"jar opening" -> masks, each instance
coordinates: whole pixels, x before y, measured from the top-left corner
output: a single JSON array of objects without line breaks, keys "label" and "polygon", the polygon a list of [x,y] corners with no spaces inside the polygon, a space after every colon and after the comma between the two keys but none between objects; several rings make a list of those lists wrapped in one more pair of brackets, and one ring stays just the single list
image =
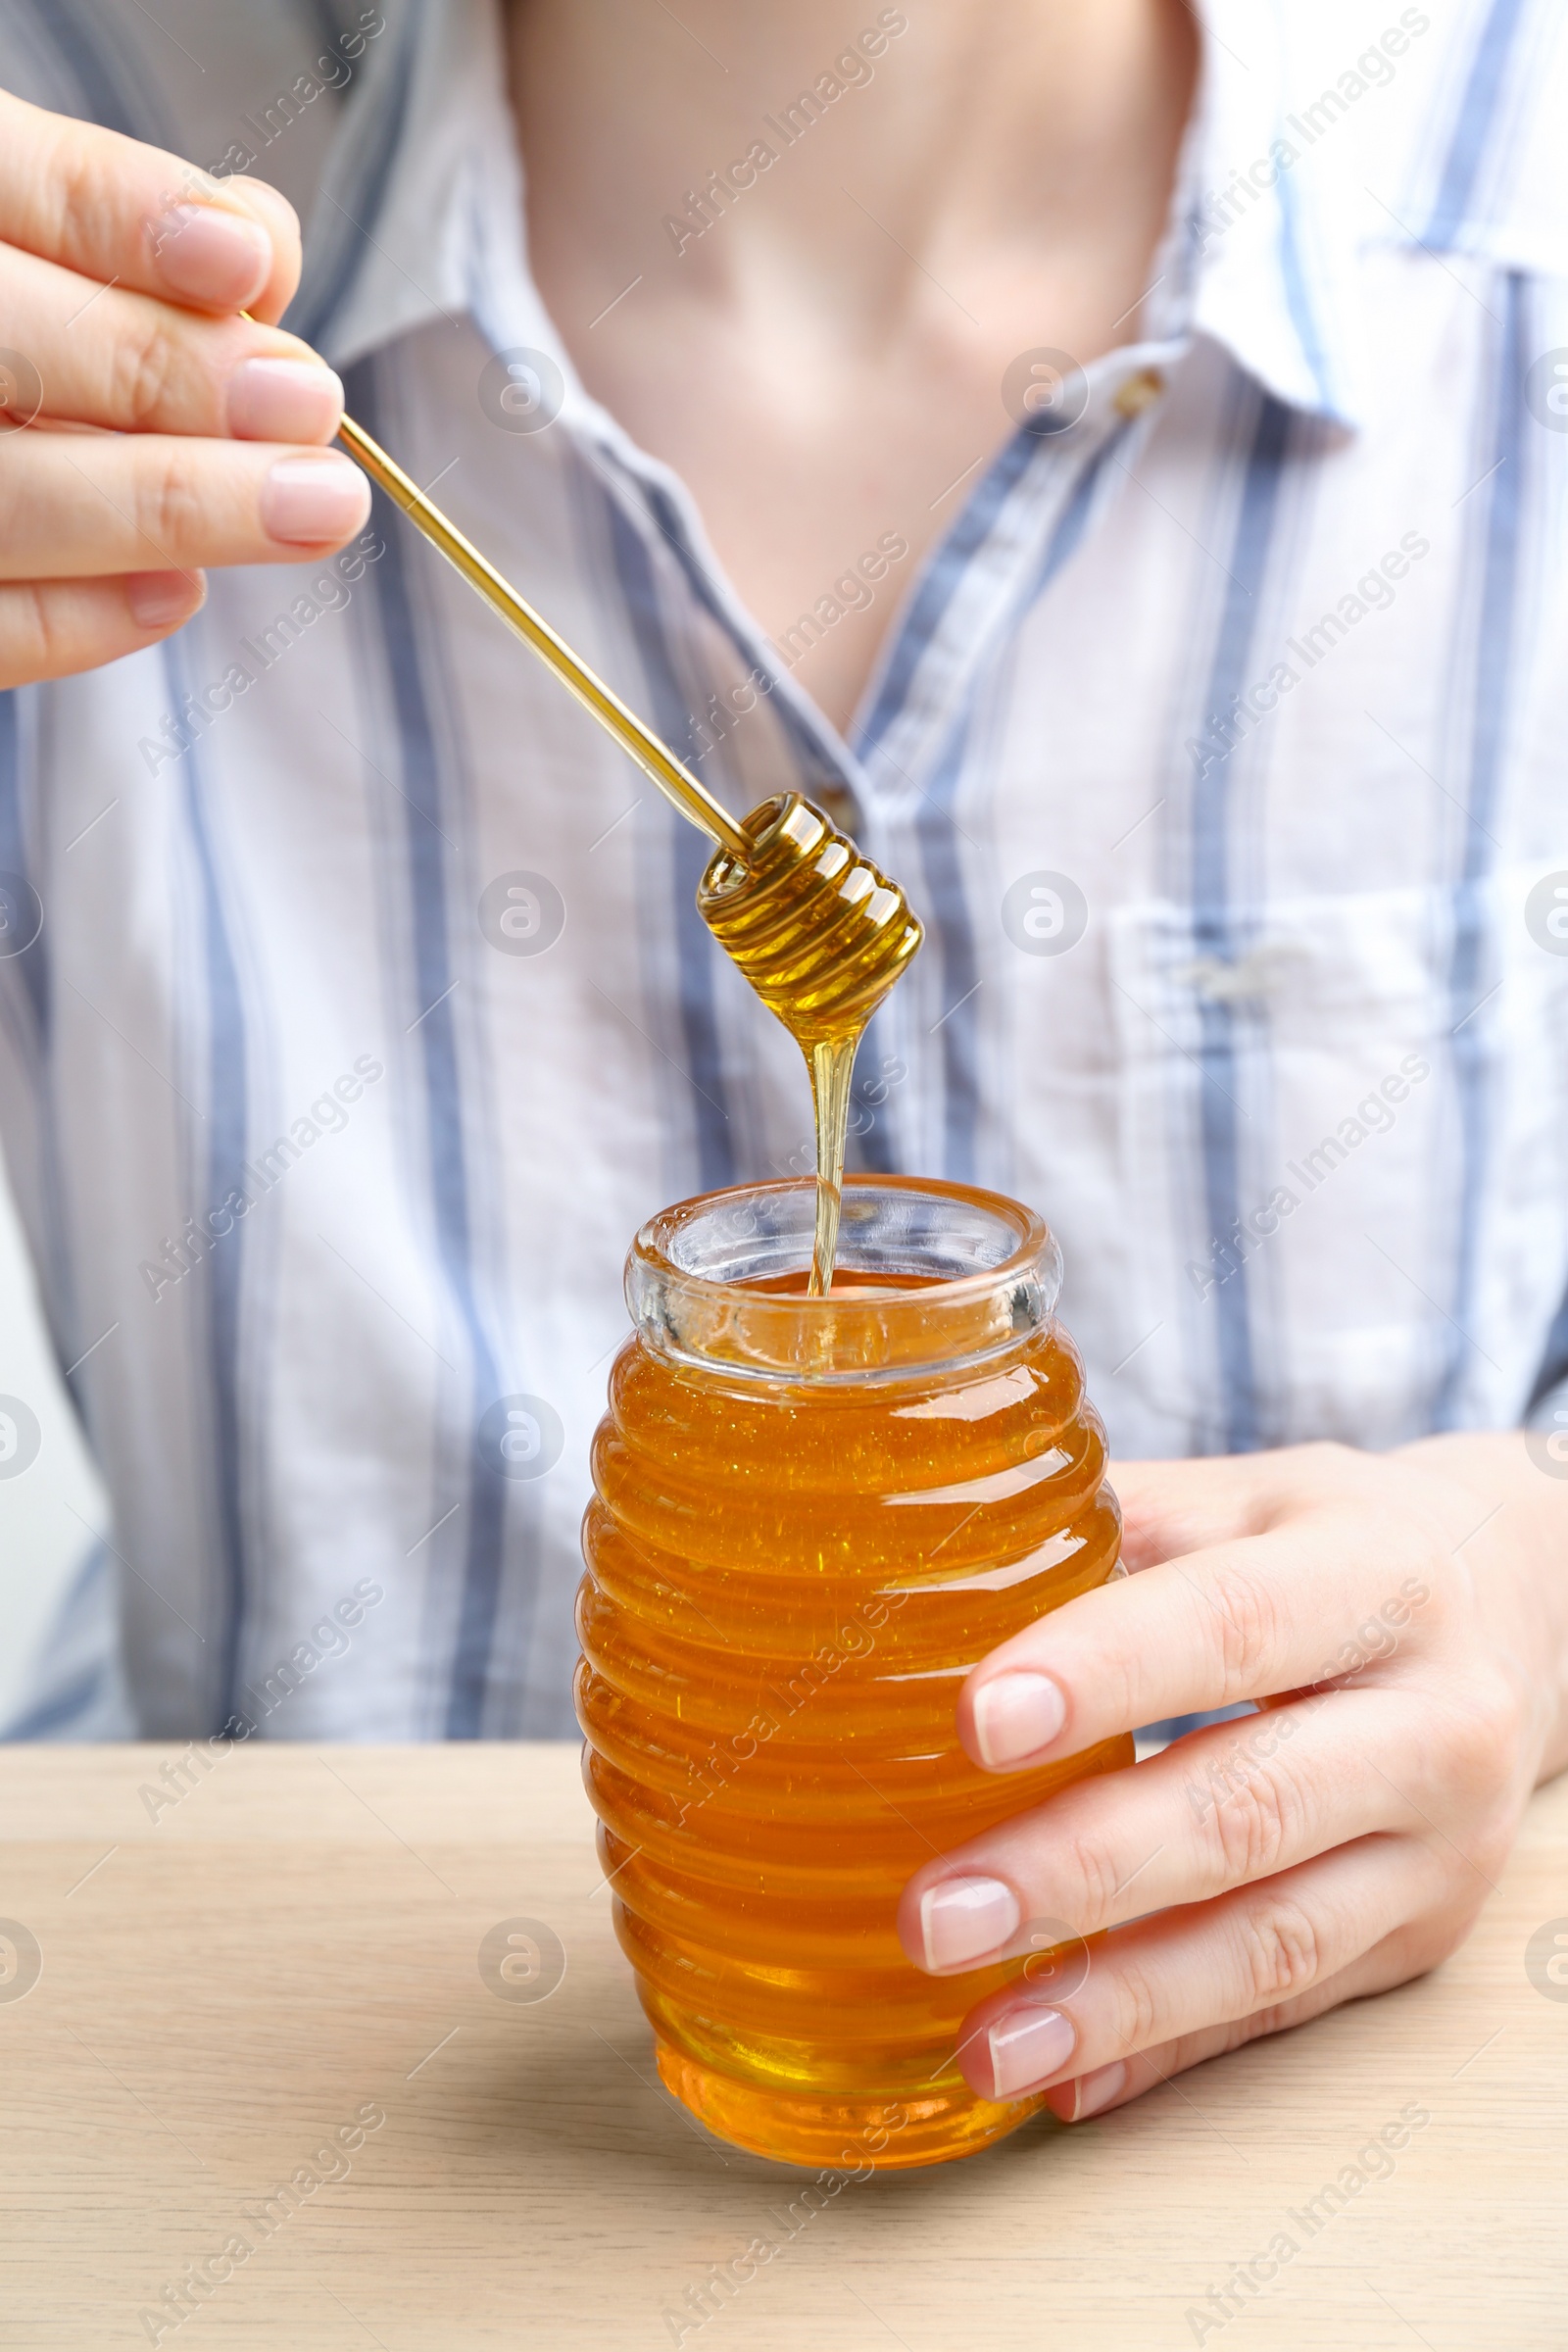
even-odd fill
[{"label": "jar opening", "polygon": [[[646,1346],[694,1367],[811,1383],[912,1378],[990,1357],[1049,1321],[1060,1287],[1060,1259],[1054,1238],[1036,1212],[998,1194],[913,1178],[855,1177],[845,1183],[835,1288],[825,1298],[806,1296],[814,1218],[814,1185],[810,1179],[736,1188],[677,1204],[648,1221],[633,1246],[626,1272],[627,1304]],[[880,1278],[874,1288],[857,1285],[857,1276]]]}]

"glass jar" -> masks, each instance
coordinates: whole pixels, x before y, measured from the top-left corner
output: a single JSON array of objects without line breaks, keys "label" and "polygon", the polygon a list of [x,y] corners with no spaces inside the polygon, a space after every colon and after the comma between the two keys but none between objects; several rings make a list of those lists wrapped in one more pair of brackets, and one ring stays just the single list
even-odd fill
[{"label": "glass jar", "polygon": [[668,1208],[642,1229],[627,1261],[626,1294],[636,1331],[616,1359],[593,1454],[596,1496],[585,1517],[577,1704],[604,1865],[666,2085],[718,2135],[769,2157],[811,2166],[918,2166],[973,2152],[1023,2122],[1040,2100],[986,2101],[969,2090],[956,2063],[958,2024],[977,1998],[1021,1972],[1017,1961],[934,1980],[906,1961],[894,1930],[898,1896],[914,1869],[1075,1779],[1133,1761],[1127,1737],[1034,1772],[988,1776],[959,1747],[954,1712],[964,1677],[998,1642],[1115,1572],[1120,1530],[1100,1421],[1084,1397],[1081,1360],[1054,1318],[1060,1254],[1039,1216],[998,1195],[911,1179],[858,1178],[846,1184],[837,1275],[829,1298],[805,1296],[814,1206],[810,1181],[732,1190]]}]

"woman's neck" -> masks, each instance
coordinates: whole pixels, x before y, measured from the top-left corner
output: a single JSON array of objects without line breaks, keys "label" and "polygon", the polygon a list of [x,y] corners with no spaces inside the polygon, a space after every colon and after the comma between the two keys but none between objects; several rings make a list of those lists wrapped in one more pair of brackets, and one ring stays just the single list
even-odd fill
[{"label": "woman's neck", "polygon": [[[1114,220],[1137,234],[1162,216],[1190,85],[1195,40],[1184,7],[1152,0],[942,0],[942,5],[864,11],[872,56],[835,0],[750,5],[744,0],[683,0],[680,23],[655,0],[517,0],[514,18],[514,93],[531,161],[548,172],[553,195],[599,250],[634,265],[669,246],[690,284],[724,297],[760,246],[779,265],[820,278],[824,239],[836,247],[833,277],[846,294],[881,315],[906,295],[911,272],[956,257],[995,256],[985,273],[1004,277],[1008,254],[1043,242],[1092,251]],[[694,235],[676,257],[666,221],[703,223],[687,200],[716,171],[721,185],[705,198],[727,233]],[[767,202],[748,206],[727,168],[760,141],[776,155],[754,183]],[[850,218],[858,201],[872,218],[862,230]]]},{"label": "woman's neck", "polygon": [[[513,0],[512,89],[527,170],[530,244],[540,284],[585,379],[650,448],[687,473],[722,557],[774,631],[881,528],[902,533],[914,553],[952,518],[933,505],[945,484],[1005,435],[1001,377],[1019,352],[1052,345],[1084,362],[1109,347],[1144,291],[1165,215],[1198,55],[1184,0],[920,0],[909,10],[867,6],[847,31],[840,0],[680,0],[678,18],[657,0]],[[841,719],[853,705],[892,598],[801,670]]]}]

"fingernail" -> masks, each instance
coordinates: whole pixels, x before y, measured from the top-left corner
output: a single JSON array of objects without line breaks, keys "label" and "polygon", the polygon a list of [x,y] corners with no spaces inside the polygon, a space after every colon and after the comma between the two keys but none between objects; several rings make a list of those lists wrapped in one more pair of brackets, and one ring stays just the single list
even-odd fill
[{"label": "fingernail", "polygon": [[1121,2095],[1126,2085],[1128,2071],[1125,2063],[1118,2061],[1089,2073],[1079,2079],[1055,2085],[1045,2094],[1048,2106],[1060,2122],[1070,2125],[1083,2121],[1106,2108]]},{"label": "fingernail", "polygon": [[260,224],[210,205],[182,205],[160,217],[152,225],[154,255],[163,277],[172,290],[201,303],[227,309],[242,309],[261,294],[271,272],[273,249]]},{"label": "fingernail", "polygon": [[261,495],[260,514],[264,529],[277,542],[307,545],[343,540],[368,517],[370,487],[366,476],[347,457],[325,455],[278,460],[270,469]]},{"label": "fingernail", "polygon": [[1082,2121],[1110,2105],[1124,2091],[1129,2070],[1124,2062],[1118,2061],[1091,2072],[1079,2080],[1073,2121]]},{"label": "fingernail", "polygon": [[1022,1920],[1017,1898],[1004,1883],[984,1878],[952,1880],[926,1891],[920,1900],[920,1922],[927,1969],[946,1970],[968,1964],[996,1950],[1015,1934]]},{"label": "fingernail", "polygon": [[342,414],[343,386],[334,371],[318,364],[283,358],[255,357],[243,362],[229,378],[227,389],[227,424],[234,437],[291,442],[326,441],[335,432]]},{"label": "fingernail", "polygon": [[979,1687],[972,1704],[976,1742],[983,1765],[996,1770],[1016,1764],[1054,1740],[1065,1722],[1065,1700],[1057,1686],[1044,1675],[1015,1672],[1001,1675]]},{"label": "fingernail", "polygon": [[1067,2019],[1056,2010],[1020,2008],[1007,2012],[990,2027],[987,2037],[993,2080],[993,2097],[1005,2098],[1035,2087],[1069,2064],[1075,2043],[1074,2031]]},{"label": "fingernail", "polygon": [[190,575],[178,571],[159,570],[128,575],[125,584],[128,607],[136,625],[144,630],[160,629],[192,616],[206,600],[206,579],[200,574]]}]

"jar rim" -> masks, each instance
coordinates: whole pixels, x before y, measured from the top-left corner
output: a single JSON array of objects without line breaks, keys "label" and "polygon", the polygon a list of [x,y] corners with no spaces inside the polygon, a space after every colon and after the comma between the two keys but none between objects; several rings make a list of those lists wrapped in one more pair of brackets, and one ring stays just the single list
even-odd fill
[{"label": "jar rim", "polygon": [[860,1174],[845,1180],[838,1272],[904,1273],[916,1278],[907,1289],[840,1287],[822,1298],[757,1287],[770,1277],[808,1272],[815,1190],[811,1177],[739,1186],[683,1200],[658,1212],[640,1229],[626,1262],[626,1298],[635,1326],[652,1348],[697,1369],[820,1383],[906,1380],[986,1360],[1050,1321],[1060,1287],[1060,1252],[1046,1221],[1033,1208],[999,1193],[937,1179]]}]

